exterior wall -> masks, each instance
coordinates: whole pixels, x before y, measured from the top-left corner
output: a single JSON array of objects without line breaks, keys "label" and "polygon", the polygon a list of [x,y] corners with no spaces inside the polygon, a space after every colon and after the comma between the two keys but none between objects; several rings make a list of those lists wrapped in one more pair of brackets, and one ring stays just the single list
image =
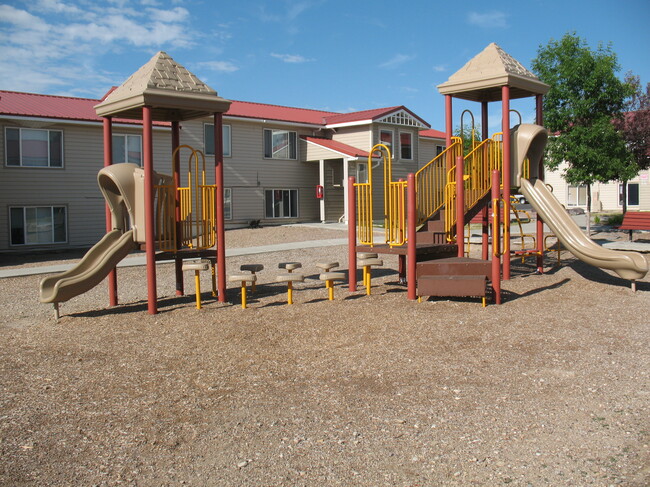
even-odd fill
[{"label": "exterior wall", "polygon": [[[232,118],[224,118],[224,125],[231,125],[231,156],[224,158],[224,185],[232,190],[232,219],[225,222],[231,226],[246,224],[253,220],[261,220],[266,223],[282,223],[298,221],[317,221],[320,217],[318,202],[315,196],[315,187],[318,183],[318,164],[302,162],[301,156],[305,142],[298,140],[298,160],[264,159],[264,129],[276,129],[296,131],[298,138],[302,135],[312,135],[310,128],[295,128],[268,123],[245,121]],[[299,205],[297,218],[280,218],[266,219],[265,214],[265,189],[294,189],[298,191]],[[181,144],[187,144],[197,149],[206,150],[203,138],[203,123],[212,123],[211,119],[183,122],[181,133]]]},{"label": "exterior wall", "polygon": [[419,137],[419,155],[418,168],[422,167],[435,158],[437,154],[438,147],[444,147],[446,143],[444,139],[436,139],[428,137]]},{"label": "exterior wall", "polygon": [[[36,124],[21,120],[0,120],[0,152],[2,160],[0,167],[0,250],[26,251],[45,248],[91,247],[105,234],[105,212],[104,200],[97,184],[97,173],[103,166],[103,130],[101,124],[72,124],[66,123]],[[5,127],[47,128],[63,131],[64,168],[8,167],[5,160]],[[30,245],[10,246],[10,233],[9,208],[15,206],[65,206],[67,214],[67,243],[43,245]],[[155,170],[169,174],[171,144],[168,130],[154,129],[154,152]],[[141,127],[113,126],[113,134],[142,134]]]},{"label": "exterior wall", "polygon": [[[390,152],[393,158],[392,173],[394,181],[401,179],[406,179],[408,173],[417,171],[419,158],[419,140],[417,128],[409,127],[404,127],[396,125],[383,124],[373,124],[373,145],[380,142],[380,130],[392,130],[393,134],[393,147]],[[412,160],[405,160],[400,158],[399,136],[399,132],[408,132],[412,133],[413,154]]]},{"label": "exterior wall", "polygon": [[[619,183],[615,181],[606,183],[596,183],[591,187],[592,199],[592,211],[622,211],[622,205],[619,204]],[[562,172],[566,168],[566,164],[562,164],[556,171],[545,170],[545,182],[552,185],[554,195],[558,198],[559,202],[568,208],[569,206],[585,208],[585,205],[569,205],[568,195],[569,185],[562,177]],[[633,179],[628,183],[635,183],[639,184],[639,206],[627,206],[631,210],[650,211],[650,185],[649,183],[650,171],[646,170],[641,172]]]},{"label": "exterior wall", "polygon": [[369,151],[375,143],[372,131],[372,126],[368,125],[360,125],[358,126],[337,128],[335,133],[333,134],[332,139],[337,141],[365,151]]}]

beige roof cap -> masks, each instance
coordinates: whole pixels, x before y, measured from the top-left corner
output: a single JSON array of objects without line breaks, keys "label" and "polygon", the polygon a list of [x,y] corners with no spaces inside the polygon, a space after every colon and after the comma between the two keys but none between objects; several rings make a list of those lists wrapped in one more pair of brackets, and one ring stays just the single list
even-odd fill
[{"label": "beige roof cap", "polygon": [[227,112],[231,102],[218,96],[217,92],[184,67],[173,60],[167,53],[160,51],[110,94],[100,103],[94,107],[98,116],[117,116],[130,119],[142,119],[142,106],[150,106],[153,110],[153,119],[159,121],[179,121],[203,117],[216,113]]},{"label": "beige roof cap", "polygon": [[491,43],[480,53],[473,58],[445,82],[437,86],[440,93],[444,95],[452,95],[458,98],[474,101],[501,101],[501,87],[510,86],[510,99],[529,97],[547,93],[549,89],[548,85],[542,82],[532,73],[495,43]]}]

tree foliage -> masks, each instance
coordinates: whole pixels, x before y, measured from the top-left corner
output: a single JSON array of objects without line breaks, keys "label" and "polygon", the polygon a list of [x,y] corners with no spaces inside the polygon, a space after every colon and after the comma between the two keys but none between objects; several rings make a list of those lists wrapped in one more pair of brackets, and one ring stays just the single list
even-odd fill
[{"label": "tree foliage", "polygon": [[563,177],[571,184],[592,184],[597,181],[606,182],[615,179],[627,180],[639,171],[626,148],[624,140],[613,122],[621,117],[626,105],[626,100],[631,94],[631,87],[616,76],[619,67],[616,55],[610,46],[599,45],[596,51],[591,50],[585,41],[572,33],[567,33],[561,40],[550,40],[548,46],[540,46],[538,53],[532,64],[533,70],[542,81],[550,85],[550,89],[544,99],[543,107],[546,126],[555,137],[551,137],[548,147],[547,165],[554,170],[564,160],[568,165]]},{"label": "tree foliage", "polygon": [[646,84],[645,91],[642,87],[639,77],[630,72],[626,74],[625,81],[631,88],[632,94],[625,108],[627,113],[621,118],[617,120],[616,125],[621,132],[629,150],[635,162],[639,169],[649,169],[650,163],[650,83]]}]

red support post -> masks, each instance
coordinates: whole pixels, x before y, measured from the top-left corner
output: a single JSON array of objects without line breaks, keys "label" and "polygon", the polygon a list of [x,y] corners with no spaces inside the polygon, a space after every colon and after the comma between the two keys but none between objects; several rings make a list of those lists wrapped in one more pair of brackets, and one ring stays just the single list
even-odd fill
[{"label": "red support post", "polygon": [[348,179],[348,184],[347,188],[348,194],[348,205],[347,209],[348,219],[348,270],[349,292],[357,292],[357,268],[356,239],[356,217],[356,194],[354,186],[356,181],[354,176],[350,176]]},{"label": "red support post", "polygon": [[[175,203],[174,224],[176,239],[176,249],[179,250],[182,244],[180,202],[180,196],[178,189],[181,183],[180,174],[180,153],[176,152],[172,162],[173,168],[173,178]],[[175,259],[175,268],[176,296],[184,296],[184,280],[182,268],[182,259],[177,252]],[[172,152],[173,154],[180,145],[180,125],[178,121],[171,121],[172,137]]]},{"label": "red support post", "polygon": [[502,86],[502,121],[503,143],[503,164],[502,168],[503,190],[504,210],[503,219],[504,223],[503,252],[503,280],[510,280],[510,213],[509,209],[511,192],[511,147],[510,124],[509,120],[510,116],[510,90],[509,86]]},{"label": "red support post", "polygon": [[[536,222],[536,231],[538,256],[537,257],[537,270],[539,274],[543,273],[544,243],[544,223],[541,217],[538,214]],[[536,97],[536,123],[541,126],[543,126],[543,95],[539,94]],[[539,179],[544,180],[544,163],[543,158],[539,161],[538,176]]]},{"label": "red support post", "polygon": [[417,264],[416,241],[417,210],[416,201],[416,188],[415,175],[410,172],[407,177],[407,296],[409,300],[413,300],[417,299]]},{"label": "red support post", "polygon": [[[452,95],[445,95],[445,119],[446,141],[446,147],[449,148],[452,142],[453,129],[452,108]],[[449,171],[453,165],[453,161],[450,154],[446,160],[446,171]]]},{"label": "red support post", "polygon": [[[112,117],[103,117],[104,160],[104,167],[112,165],[113,152],[112,147]],[[114,306],[118,305],[117,284],[117,272],[115,268],[108,273],[108,279],[109,305]],[[113,230],[112,214],[107,203],[105,206],[105,222],[106,234]]]},{"label": "red support post", "polygon": [[500,175],[498,170],[493,170],[491,175],[492,181],[491,197],[492,201],[492,216],[493,218],[492,233],[492,285],[495,295],[495,300],[496,304],[501,304],[501,277],[500,252]]},{"label": "red support post", "polygon": [[464,191],[464,160],[462,156],[456,156],[456,171],[455,169],[456,180],[456,238],[458,249],[458,257],[464,257],[464,236],[465,214]]},{"label": "red support post", "polygon": [[145,177],[144,183],[145,211],[145,238],[147,277],[148,300],[148,314],[157,314],[157,293],[156,272],[155,249],[155,223],[154,200],[153,175],[153,151],[152,128],[152,108],[144,105],[143,109],[143,158]]},{"label": "red support post", "polygon": [[217,279],[218,301],[223,303],[227,300],[226,291],[225,231],[224,208],[224,190],[223,153],[223,118],[222,113],[214,113],[213,117],[214,122],[215,172],[216,196],[216,247],[217,269]]}]

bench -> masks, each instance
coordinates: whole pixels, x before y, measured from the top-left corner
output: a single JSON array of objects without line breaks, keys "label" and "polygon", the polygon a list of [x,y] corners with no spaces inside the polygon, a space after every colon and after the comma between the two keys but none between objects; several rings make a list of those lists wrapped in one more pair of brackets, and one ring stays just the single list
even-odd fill
[{"label": "bench", "polygon": [[624,230],[629,230],[630,240],[633,240],[633,230],[646,230],[650,231],[650,212],[644,211],[627,211],[624,215],[623,220],[621,224],[618,228]]}]

